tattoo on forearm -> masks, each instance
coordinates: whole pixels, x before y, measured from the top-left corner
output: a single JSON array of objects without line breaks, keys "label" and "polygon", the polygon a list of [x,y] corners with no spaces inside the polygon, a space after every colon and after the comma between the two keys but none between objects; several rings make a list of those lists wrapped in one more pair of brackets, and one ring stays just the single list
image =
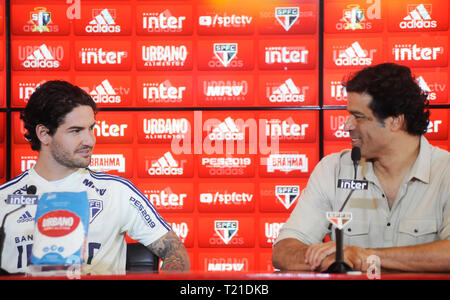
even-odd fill
[{"label": "tattoo on forearm", "polygon": [[163,260],[163,264],[161,270],[164,272],[189,272],[190,268],[190,263],[188,255],[184,246],[174,232],[170,231],[165,235],[158,240],[148,246],[148,247],[154,254],[158,256]]}]

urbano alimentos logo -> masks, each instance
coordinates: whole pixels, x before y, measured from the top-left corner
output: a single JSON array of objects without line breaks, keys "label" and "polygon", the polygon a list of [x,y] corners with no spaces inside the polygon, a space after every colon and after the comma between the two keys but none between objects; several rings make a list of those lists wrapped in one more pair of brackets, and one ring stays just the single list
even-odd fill
[{"label": "urbano alimentos logo", "polygon": [[181,140],[188,139],[190,140],[192,136],[191,132],[192,116],[188,113],[181,113],[177,118],[173,117],[173,114],[167,113],[146,113],[138,115],[138,141],[141,143],[156,143],[165,142],[170,143],[173,139]]},{"label": "urbano alimentos logo", "polygon": [[138,70],[188,70],[192,68],[192,46],[190,41],[179,41],[175,42],[162,43],[148,42],[138,42],[137,48],[138,52],[137,67]]}]

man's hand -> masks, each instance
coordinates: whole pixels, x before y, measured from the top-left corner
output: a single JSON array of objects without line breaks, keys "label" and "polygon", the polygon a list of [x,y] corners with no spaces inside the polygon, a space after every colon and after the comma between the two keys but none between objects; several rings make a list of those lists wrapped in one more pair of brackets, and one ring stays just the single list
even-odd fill
[{"label": "man's hand", "polygon": [[[335,262],[335,258],[336,244],[333,242],[326,242],[328,243],[314,244],[309,246],[306,252],[305,257],[305,262],[309,264],[312,271],[316,271],[321,272],[326,271],[331,264]],[[359,247],[353,246],[343,246],[344,254],[344,261],[354,270],[359,270],[365,272],[370,266],[367,261],[367,257],[373,254],[371,250]]]}]

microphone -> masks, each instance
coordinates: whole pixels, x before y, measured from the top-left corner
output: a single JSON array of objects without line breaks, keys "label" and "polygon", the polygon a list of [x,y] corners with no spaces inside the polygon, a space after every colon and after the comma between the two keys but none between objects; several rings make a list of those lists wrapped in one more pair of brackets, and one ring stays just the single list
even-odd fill
[{"label": "microphone", "polygon": [[[335,261],[326,271],[326,273],[346,273],[352,270],[350,266],[344,262],[343,239],[343,233],[342,229],[343,225],[351,220],[351,215],[344,217],[345,222],[344,224],[341,219],[341,228],[335,227],[336,245],[336,257]],[[339,211],[341,214],[343,210],[354,191],[358,188],[359,189],[367,187],[368,183],[364,185],[364,182],[354,184],[355,181],[356,183],[358,165],[361,158],[361,152],[359,147],[352,147],[351,158],[353,162],[354,168],[354,179],[350,186],[351,190],[346,198]],[[344,188],[346,183],[344,180],[338,180],[338,187]],[[331,230],[332,224],[331,222],[327,230]],[[341,185],[339,184],[344,183]]]},{"label": "microphone", "polygon": [[[2,256],[6,235],[4,227],[6,219],[8,218],[8,216],[21,209],[26,207],[27,204],[22,204],[21,206],[5,214],[0,229],[0,276],[5,275],[10,275],[10,273],[2,268],[1,267]],[[26,188],[27,195],[32,195],[36,194],[37,190],[37,188],[35,185],[31,185]],[[8,197],[9,198],[10,194]]]}]

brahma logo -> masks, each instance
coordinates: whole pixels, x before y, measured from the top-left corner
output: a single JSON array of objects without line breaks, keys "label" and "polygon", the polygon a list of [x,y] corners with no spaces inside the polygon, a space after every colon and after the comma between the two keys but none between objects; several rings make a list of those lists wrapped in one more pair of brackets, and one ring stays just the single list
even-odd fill
[{"label": "brahma logo", "polygon": [[278,64],[282,63],[297,64],[308,64],[308,57],[309,51],[303,47],[299,46],[295,46],[283,47],[273,46],[275,47],[265,47],[265,63],[269,64],[273,64],[277,63]]},{"label": "brahma logo", "polygon": [[146,12],[142,13],[142,28],[148,32],[181,32],[183,29],[183,24],[186,20],[186,16],[181,16],[177,17],[173,16],[170,10],[167,9],[160,13],[156,12]]},{"label": "brahma logo", "polygon": [[276,7],[275,10],[275,17],[285,30],[288,31],[291,27],[297,20],[299,17],[299,7]]},{"label": "brahma logo", "polygon": [[61,66],[60,61],[64,56],[64,51],[59,50],[58,51],[59,47],[55,49],[51,52],[49,48],[46,44],[41,44],[38,48],[34,50],[32,54],[28,55],[22,64],[22,66],[28,69],[57,69]]},{"label": "brahma logo", "polygon": [[170,152],[166,152],[166,153],[155,162],[154,162],[148,170],[148,174],[153,176],[154,175],[183,175],[184,170],[174,158]]},{"label": "brahma logo", "polygon": [[231,117],[227,117],[226,119],[215,127],[209,135],[208,133],[208,138],[211,140],[223,141],[224,140],[243,140],[244,138],[244,134],[236,125],[234,121]]},{"label": "brahma logo", "polygon": [[119,24],[118,26],[115,21],[116,9],[110,9],[105,8],[105,9],[92,9],[93,18],[85,28],[86,33],[117,33],[121,32],[121,28]]},{"label": "brahma logo", "polygon": [[297,86],[296,86],[291,78],[288,78],[284,83],[274,90],[272,94],[269,97],[269,101],[272,103],[295,103],[304,102],[305,98],[305,95],[301,93]]},{"label": "brahma logo", "polygon": [[299,171],[303,173],[308,173],[308,158],[303,154],[270,154],[267,160],[267,172],[272,173],[276,171],[279,171],[287,173],[294,171]]},{"label": "brahma logo", "polygon": [[95,171],[102,172],[116,171],[120,173],[125,173],[125,166],[126,162],[125,157],[121,154],[93,154],[91,158],[91,162],[89,168]]},{"label": "brahma logo", "polygon": [[98,104],[99,103],[121,103],[122,100],[120,95],[117,95],[117,94],[114,89],[111,85],[107,78],[105,79],[91,91],[90,90],[90,94],[95,102]]},{"label": "brahma logo", "polygon": [[239,227],[239,221],[235,220],[221,220],[217,221],[218,220],[214,221],[214,229],[215,231],[219,236],[225,244],[228,244],[238,231]]},{"label": "brahma logo", "polygon": [[431,13],[432,4],[427,4],[428,10],[423,3],[417,6],[413,5],[407,5],[408,12],[408,16],[404,17],[403,21],[398,24],[401,29],[405,29],[420,28],[418,29],[427,28],[437,28],[437,22],[430,17],[429,10]]},{"label": "brahma logo", "polygon": [[238,44],[236,43],[214,43],[214,53],[216,57],[217,57],[224,67],[227,67],[230,63],[236,56],[238,52]]},{"label": "brahma logo", "polygon": [[368,57],[366,51],[362,49],[359,43],[356,40],[352,45],[340,53],[339,57],[334,60],[335,64],[338,66],[368,66],[372,64],[372,58]]},{"label": "brahma logo", "polygon": [[186,45],[182,45],[178,46],[174,45],[153,45],[147,46],[143,45],[141,48],[142,58],[144,67],[180,67],[184,66],[188,57],[188,49]]},{"label": "brahma logo", "polygon": [[296,185],[280,185],[275,186],[275,194],[280,203],[288,210],[292,205],[298,199],[300,195],[300,186]]},{"label": "brahma logo", "polygon": [[145,136],[145,139],[180,139],[185,138],[186,134],[190,133],[190,123],[188,119],[184,118],[153,118],[149,119],[145,118],[143,120],[143,132]]},{"label": "brahma logo", "polygon": [[163,82],[147,82],[143,83],[142,88],[142,93],[143,99],[149,103],[160,103],[175,102],[177,103],[182,101],[184,96],[184,92],[186,91],[186,86],[178,86],[180,87],[173,86],[171,82],[168,79]]},{"label": "brahma logo", "polygon": [[80,53],[81,60],[81,64],[90,65],[121,65],[124,61],[124,59],[128,57],[128,53],[125,51],[111,51],[105,50],[102,48],[91,47],[93,48],[81,48]]}]

